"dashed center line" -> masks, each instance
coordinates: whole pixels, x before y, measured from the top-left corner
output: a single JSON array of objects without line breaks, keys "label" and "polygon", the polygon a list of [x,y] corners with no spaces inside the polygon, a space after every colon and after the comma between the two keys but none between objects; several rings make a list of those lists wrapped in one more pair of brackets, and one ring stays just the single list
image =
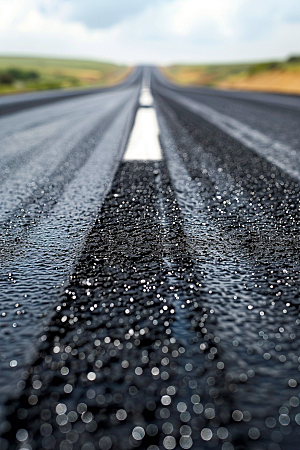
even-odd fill
[{"label": "dashed center line", "polygon": [[147,161],[158,161],[162,160],[162,154],[159,139],[160,130],[159,129],[156,112],[153,106],[153,98],[150,89],[147,87],[142,87],[139,103],[140,101],[140,107],[137,112],[133,129],[130,136],[128,146],[123,158],[126,161],[140,160]]}]

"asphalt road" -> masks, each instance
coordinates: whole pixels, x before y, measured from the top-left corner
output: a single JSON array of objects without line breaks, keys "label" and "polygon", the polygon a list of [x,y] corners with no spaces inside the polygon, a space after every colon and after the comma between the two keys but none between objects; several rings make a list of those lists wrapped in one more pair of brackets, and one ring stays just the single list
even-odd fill
[{"label": "asphalt road", "polygon": [[0,99],[0,175],[1,267],[0,346],[1,450],[111,450],[145,449],[300,450],[300,350],[299,283],[300,97],[179,87],[170,84],[155,68],[139,68],[121,85],[103,90],[30,94]]}]

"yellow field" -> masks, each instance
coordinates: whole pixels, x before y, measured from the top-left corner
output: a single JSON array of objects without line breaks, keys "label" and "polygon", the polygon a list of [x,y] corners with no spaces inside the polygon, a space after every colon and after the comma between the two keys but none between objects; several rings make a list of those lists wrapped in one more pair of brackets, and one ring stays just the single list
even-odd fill
[{"label": "yellow field", "polygon": [[196,66],[190,65],[179,65],[162,68],[163,73],[172,81],[179,84],[186,85],[206,86],[224,89],[233,89],[274,92],[278,92],[294,94],[300,94],[300,62],[291,63],[285,62],[276,63],[217,65]]},{"label": "yellow field", "polygon": [[219,83],[218,87],[226,89],[234,89],[249,90],[262,91],[300,94],[300,68],[296,71],[285,71],[275,70],[271,72],[258,74],[256,75],[240,77],[229,79]]}]

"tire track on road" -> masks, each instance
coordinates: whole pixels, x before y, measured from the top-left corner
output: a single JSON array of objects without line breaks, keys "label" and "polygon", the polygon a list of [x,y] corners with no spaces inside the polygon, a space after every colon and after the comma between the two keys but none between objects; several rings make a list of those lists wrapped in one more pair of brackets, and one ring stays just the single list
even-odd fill
[{"label": "tire track on road", "polygon": [[59,292],[80,252],[86,236],[95,219],[99,208],[109,188],[123,153],[134,118],[138,91],[115,118],[103,135],[101,140],[88,160],[78,172],[49,214],[42,216],[40,221],[20,243],[13,252],[7,251],[5,263],[0,270],[1,302],[0,333],[1,375],[0,398],[7,396],[8,386],[13,387],[16,396],[19,392],[16,386],[24,369],[24,365],[29,364],[34,356],[37,336],[45,324],[46,317],[52,313],[51,306],[57,302]]}]

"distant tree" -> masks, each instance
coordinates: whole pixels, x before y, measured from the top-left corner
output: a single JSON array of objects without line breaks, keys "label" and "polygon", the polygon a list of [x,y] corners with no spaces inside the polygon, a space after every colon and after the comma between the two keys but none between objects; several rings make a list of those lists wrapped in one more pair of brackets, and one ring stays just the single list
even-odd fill
[{"label": "distant tree", "polygon": [[300,55],[291,55],[287,60],[287,62],[291,63],[295,63],[300,62]]},{"label": "distant tree", "polygon": [[248,72],[250,75],[254,75],[260,72],[277,69],[281,66],[280,62],[274,61],[270,61],[272,62],[268,62],[258,63],[253,65],[249,68]]},{"label": "distant tree", "polygon": [[11,68],[6,71],[12,76],[13,79],[21,81],[37,80],[40,76],[40,75],[37,71],[29,70],[25,70],[17,68]]},{"label": "distant tree", "polygon": [[11,74],[7,72],[5,72],[0,74],[0,84],[10,85],[13,84],[14,80]]}]

